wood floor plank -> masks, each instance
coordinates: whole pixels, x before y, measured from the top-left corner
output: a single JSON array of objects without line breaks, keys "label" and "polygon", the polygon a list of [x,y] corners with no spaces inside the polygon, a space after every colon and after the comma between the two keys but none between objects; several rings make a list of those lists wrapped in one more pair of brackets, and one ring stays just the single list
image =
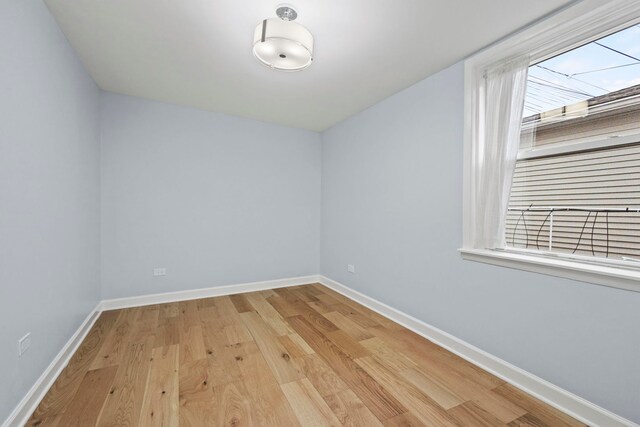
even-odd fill
[{"label": "wood floor plank", "polygon": [[180,365],[205,358],[207,357],[204,341],[204,334],[202,324],[197,324],[199,325],[187,327],[186,325],[179,328],[179,338],[180,350],[179,354],[180,360]]},{"label": "wood floor plank", "polygon": [[[234,295],[230,296],[222,296],[216,298],[216,305],[217,311],[220,317],[217,321],[225,326],[232,325],[240,323],[239,321],[240,317],[235,305],[230,298]],[[245,298],[243,294],[243,300]]]},{"label": "wood floor plank", "polygon": [[449,414],[434,401],[430,398],[422,393],[415,387],[410,384],[399,379],[390,371],[371,357],[358,358],[356,362],[364,369],[379,383],[384,387],[404,405],[410,412],[427,425],[450,426],[455,426],[456,422]]},{"label": "wood floor plank", "polygon": [[342,314],[334,311],[322,314],[340,329],[346,333],[355,340],[358,341],[369,339],[374,337],[370,332]]},{"label": "wood floor plank", "polygon": [[398,331],[390,331],[383,328],[371,328],[372,333],[381,338],[393,348],[407,356],[420,366],[430,367],[422,373],[429,377],[434,376],[443,383],[448,385],[450,389],[467,400],[482,396],[485,390],[504,384],[504,381],[492,376],[488,373],[477,367],[452,354],[453,357],[445,357],[441,354],[442,348],[418,335],[408,330]]},{"label": "wood floor plank", "polygon": [[300,286],[307,290],[308,293],[317,297],[317,296],[323,294],[324,292],[318,287],[325,287],[320,283],[315,282],[317,283],[311,283]]},{"label": "wood floor plank", "polygon": [[306,303],[319,301],[315,294],[311,292],[309,292],[309,288],[305,286],[297,286],[288,288],[287,289]]},{"label": "wood floor plank", "polygon": [[[307,320],[311,324],[322,332],[332,332],[337,331],[340,329],[326,318],[316,311],[302,300],[294,295],[292,292],[287,289],[277,289],[275,291],[284,301],[288,308],[286,312],[301,316]],[[287,317],[285,313],[280,313],[284,316]],[[283,304],[281,302],[280,308]]]},{"label": "wood floor plank", "polygon": [[260,291],[250,293],[253,294],[259,294],[263,298],[265,299],[270,297],[277,296],[274,291],[273,289],[269,289]]},{"label": "wood floor plank", "polygon": [[318,313],[323,315],[327,313],[333,312],[334,310],[331,306],[319,300],[317,301],[308,302],[307,304]]},{"label": "wood floor plank", "polygon": [[164,321],[165,321],[171,318],[177,317],[180,313],[179,306],[179,302],[172,302],[158,305],[159,313],[160,311],[159,318],[160,324],[162,325]]},{"label": "wood floor plank", "polygon": [[543,422],[534,416],[530,414],[526,414],[521,417],[513,421],[508,424],[509,427],[547,427],[547,425]]},{"label": "wood floor plank", "polygon": [[252,341],[253,342],[243,343],[239,346],[233,349],[234,358],[237,368],[240,373],[239,379],[244,381],[249,390],[254,389],[265,388],[272,385],[278,385],[278,381],[256,343]]},{"label": "wood floor plank", "polygon": [[251,398],[253,415],[256,425],[273,427],[288,426],[299,426],[299,423],[291,407],[270,368],[255,342],[244,343],[235,349],[235,359],[241,372],[244,384]]},{"label": "wood floor plank", "polygon": [[502,422],[492,414],[486,411],[471,401],[452,408],[447,412],[461,425],[469,425],[487,427],[499,427],[507,425]]},{"label": "wood floor plank", "polygon": [[216,297],[209,297],[205,298],[197,299],[196,302],[199,311],[206,311],[210,309],[215,309],[215,303]]},{"label": "wood floor plank", "polygon": [[346,427],[356,427],[360,426],[373,427],[382,427],[382,424],[363,403],[352,390],[347,389],[342,391],[337,391],[324,397],[325,400],[342,425]]},{"label": "wood floor plank", "polygon": [[[136,307],[136,311],[138,312],[138,317],[136,317],[136,322],[140,322],[159,317],[160,313],[159,304],[151,304],[149,305],[144,305],[140,307]],[[114,310],[117,311],[119,310]]]},{"label": "wood floor plank", "polygon": [[160,310],[149,307],[142,307],[138,308],[138,315],[132,328],[132,330],[128,337],[128,344],[139,343],[144,343],[151,337],[155,337],[158,327]]},{"label": "wood floor plank", "polygon": [[[166,347],[179,344],[180,340],[180,320],[178,316],[163,316],[162,311],[160,312],[158,323],[159,327],[155,330],[155,338],[154,347]],[[173,310],[166,309],[164,312],[173,313]]]},{"label": "wood floor plank", "polygon": [[60,421],[61,421],[64,414],[63,413],[55,415],[41,419],[31,419],[24,425],[27,427],[61,427]]},{"label": "wood floor plank", "polygon": [[199,314],[197,300],[189,300],[185,301],[178,302],[179,314],[179,325],[181,331],[186,330],[192,327],[200,326],[201,320]]},{"label": "wood floor plank", "polygon": [[75,427],[92,426],[96,424],[100,415],[102,408],[115,376],[117,369],[116,365],[88,371],[85,375],[73,399],[65,410],[59,424],[68,427]]},{"label": "wood floor plank", "polygon": [[274,374],[279,384],[283,384],[301,379],[304,377],[298,363],[289,354],[284,346],[277,340],[277,336],[256,312],[247,312],[240,315],[245,325],[250,332],[264,357]]},{"label": "wood floor plank", "polygon": [[522,408],[505,398],[493,392],[493,390],[487,390],[484,395],[473,400],[473,402],[483,409],[491,414],[504,423],[508,423],[527,414],[527,410]]},{"label": "wood floor plank", "polygon": [[217,419],[217,411],[216,402],[212,391],[210,389],[209,393],[210,395],[208,400],[202,399],[193,400],[189,399],[180,399],[179,420],[179,427],[203,427],[213,425],[211,421]]},{"label": "wood floor plank", "polygon": [[360,326],[364,328],[371,328],[380,327],[379,323],[378,323],[361,312],[349,306],[342,303],[332,304],[331,307],[332,311],[336,311],[354,322]]},{"label": "wood floor plank", "polygon": [[278,336],[277,339],[282,345],[288,353],[292,358],[297,359],[303,357],[307,354],[297,343],[293,341],[289,335],[285,335],[281,336]]},{"label": "wood floor plank", "polygon": [[406,408],[378,383],[352,359],[338,348],[335,344],[315,328],[301,316],[295,316],[288,319],[301,337],[306,340],[309,344],[349,386],[376,416],[379,420],[384,420],[406,412]]},{"label": "wood floor plank", "polygon": [[513,426],[578,426],[582,424],[431,342],[322,285],[313,284],[288,288],[115,310],[102,313],[75,354],[28,421],[27,426],[165,426],[269,426],[332,425],[377,427],[384,426],[508,425]]},{"label": "wood floor plank", "polygon": [[145,391],[139,423],[140,426],[173,426],[178,425],[179,419],[179,345],[169,345],[171,346],[157,347],[153,349],[150,370]]},{"label": "wood floor plank", "polygon": [[296,381],[281,385],[282,390],[293,409],[296,416],[302,425],[312,427],[316,426],[321,427],[326,426],[337,427],[341,426],[341,424],[324,400],[310,382],[306,378],[299,381]]},{"label": "wood floor plank", "polygon": [[367,356],[371,353],[357,341],[352,338],[342,330],[339,330],[326,333],[326,336],[335,344],[345,353],[351,358],[354,359],[361,357]]},{"label": "wood floor plank", "polygon": [[277,312],[282,318],[287,318],[289,317],[301,315],[302,313],[299,306],[292,305],[289,303],[282,297],[276,294],[277,295],[267,298],[266,300]]},{"label": "wood floor plank", "polygon": [[[214,394],[216,398],[216,408],[215,412],[217,417],[207,421],[216,426],[226,427],[249,426],[255,425],[250,400],[250,396],[243,382],[239,381],[220,385],[214,386]],[[213,420],[216,420],[214,424]]]},{"label": "wood floor plank", "polygon": [[185,363],[180,365],[179,370],[178,381],[180,401],[181,406],[188,401],[190,402],[203,400],[210,403],[213,399],[212,387],[215,385],[210,381],[209,359],[200,359]]},{"label": "wood floor plank", "polygon": [[229,296],[223,296],[219,297],[211,298],[206,299],[206,303],[199,304],[199,314],[202,321],[214,323],[221,328],[230,325],[237,324],[240,318],[238,313]]},{"label": "wood floor plank", "polygon": [[387,420],[382,424],[386,427],[425,427],[426,425],[417,418],[417,417],[410,413],[405,413]]},{"label": "wood floor plank", "polygon": [[323,397],[348,389],[348,387],[345,383],[327,363],[321,357],[316,354],[304,356],[300,361],[306,378],[310,380],[314,386]]},{"label": "wood floor plank", "polygon": [[400,375],[406,380],[412,384],[423,393],[431,398],[436,402],[444,409],[449,409],[465,402],[466,399],[458,395],[445,384],[439,381],[438,377],[426,377],[423,373],[416,369],[409,369],[407,370],[400,371]]},{"label": "wood floor plank", "polygon": [[294,332],[279,313],[265,298],[261,292],[252,293],[246,294],[247,299],[267,324],[279,335],[288,335]]},{"label": "wood floor plank", "polygon": [[348,298],[341,294],[322,285],[319,285],[319,289],[323,291],[323,293],[332,297],[348,307],[382,326],[392,330],[399,329],[403,329],[401,326],[387,318],[364,306]]},{"label": "wood floor plank", "polygon": [[378,360],[395,371],[400,372],[407,370],[418,368],[417,364],[402,353],[395,350],[383,340],[377,337],[361,341],[360,344],[366,348]]},{"label": "wood floor plank", "polygon": [[213,386],[209,378],[209,363],[208,359],[201,359],[179,365],[179,422],[180,426],[198,427],[208,425],[210,421],[216,418],[216,402],[213,390]]},{"label": "wood floor plank", "polygon": [[532,415],[543,423],[547,425],[559,426],[563,427],[568,426],[585,426],[584,424],[574,419],[552,407],[540,401],[529,396],[520,390],[509,384],[504,384],[492,390],[497,394],[526,410]]},{"label": "wood floor plank", "polygon": [[116,320],[119,314],[117,311],[108,311],[101,314],[90,331],[61,374],[56,380],[36,409],[29,422],[36,423],[46,418],[51,418],[55,415],[63,413],[73,400],[84,377]]},{"label": "wood floor plank", "polygon": [[244,294],[239,294],[235,295],[230,295],[230,299],[238,313],[243,313],[253,311],[255,310]]},{"label": "wood floor plank", "polygon": [[471,363],[435,344],[412,331],[406,329],[397,332],[397,336],[402,337],[404,342],[410,342],[419,343],[416,347],[408,346],[412,349],[417,349],[420,344],[428,346],[431,350],[428,354],[434,362],[443,363],[466,377],[471,379],[476,383],[482,387],[490,389],[504,384],[505,382],[477,366]]},{"label": "wood floor plank", "polygon": [[129,345],[121,363],[118,367],[115,378],[105,401],[98,425],[102,427],[115,426],[135,426],[139,420],[151,362],[153,337],[149,337],[148,342],[143,344],[135,343]]},{"label": "wood floor plank", "polygon": [[240,343],[251,341],[253,340],[253,338],[248,330],[245,325],[241,323],[230,325],[224,327],[224,331],[226,338],[226,344],[231,346]]},{"label": "wood floor plank", "polygon": [[99,369],[105,367],[119,365],[127,347],[128,341],[128,336],[132,329],[137,313],[135,309],[129,308],[120,311],[118,317],[102,345],[91,366],[90,369]]},{"label": "wood floor plank", "polygon": [[203,335],[209,368],[209,378],[212,385],[217,385],[240,380],[241,374],[234,358],[234,347],[226,344],[227,340],[224,328],[214,322],[202,322]]},{"label": "wood floor plank", "polygon": [[305,341],[296,333],[292,333],[287,336],[292,340],[292,341],[298,345],[300,349],[301,349],[307,354],[314,354],[315,352],[309,345],[306,341]]},{"label": "wood floor plank", "polygon": [[444,409],[448,409],[458,405],[469,399],[459,396],[437,377],[426,377],[420,370],[419,365],[400,352],[393,349],[384,341],[378,337],[359,342],[372,353],[375,360],[406,380],[418,389],[424,394],[428,396]]},{"label": "wood floor plank", "polygon": [[337,296],[335,297],[328,294],[321,290],[322,286],[323,285],[319,285],[320,287],[321,288],[317,288],[317,292],[316,297],[319,301],[326,305],[330,306],[340,304],[343,300],[341,296]]}]

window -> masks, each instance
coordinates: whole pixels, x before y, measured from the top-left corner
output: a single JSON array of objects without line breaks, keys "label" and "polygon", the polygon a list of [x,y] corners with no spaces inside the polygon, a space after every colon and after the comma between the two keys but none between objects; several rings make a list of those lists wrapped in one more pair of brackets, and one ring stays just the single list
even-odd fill
[{"label": "window", "polygon": [[460,251],[465,259],[479,261],[640,291],[640,2],[629,0],[596,1],[585,0],[465,61],[465,154],[463,247]]},{"label": "window", "polygon": [[529,67],[521,130],[520,148],[513,176],[505,228],[507,247],[604,259],[613,259],[640,263],[640,24],[632,26]]}]

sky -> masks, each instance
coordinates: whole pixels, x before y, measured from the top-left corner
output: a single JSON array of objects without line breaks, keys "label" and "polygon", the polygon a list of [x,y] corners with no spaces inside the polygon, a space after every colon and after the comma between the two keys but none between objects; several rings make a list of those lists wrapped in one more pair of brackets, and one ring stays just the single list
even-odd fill
[{"label": "sky", "polygon": [[530,67],[525,104],[524,117],[550,110],[628,87],[640,84],[640,25],[635,25]]}]

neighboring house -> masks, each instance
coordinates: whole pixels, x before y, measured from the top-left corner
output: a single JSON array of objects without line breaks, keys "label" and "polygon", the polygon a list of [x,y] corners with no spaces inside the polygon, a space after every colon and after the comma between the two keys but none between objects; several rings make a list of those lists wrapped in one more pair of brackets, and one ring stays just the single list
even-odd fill
[{"label": "neighboring house", "polygon": [[628,88],[586,100],[576,104],[524,118],[523,122],[521,147],[513,180],[506,226],[507,244],[513,247],[609,258],[640,257],[640,143],[640,84]]}]

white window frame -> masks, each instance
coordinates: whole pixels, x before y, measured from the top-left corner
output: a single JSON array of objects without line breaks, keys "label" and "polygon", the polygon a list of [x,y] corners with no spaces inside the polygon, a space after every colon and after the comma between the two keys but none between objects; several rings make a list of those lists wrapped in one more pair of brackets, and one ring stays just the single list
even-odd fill
[{"label": "white window frame", "polygon": [[[547,254],[512,249],[494,250],[473,247],[472,236],[474,235],[476,204],[472,190],[474,186],[473,178],[476,174],[475,158],[479,140],[483,135],[484,103],[485,90],[484,81],[485,70],[490,66],[507,58],[529,54],[533,63],[537,63],[632,25],[640,23],[640,0],[614,0],[606,2],[599,0],[583,0],[532,26],[484,50],[465,61],[465,103],[463,203],[463,246],[459,251],[464,259],[567,278],[640,292],[640,265],[632,262],[592,260],[587,257],[571,257],[560,254]],[[607,144],[607,140],[578,142],[598,145]],[[623,141],[608,141],[609,144]]]}]

